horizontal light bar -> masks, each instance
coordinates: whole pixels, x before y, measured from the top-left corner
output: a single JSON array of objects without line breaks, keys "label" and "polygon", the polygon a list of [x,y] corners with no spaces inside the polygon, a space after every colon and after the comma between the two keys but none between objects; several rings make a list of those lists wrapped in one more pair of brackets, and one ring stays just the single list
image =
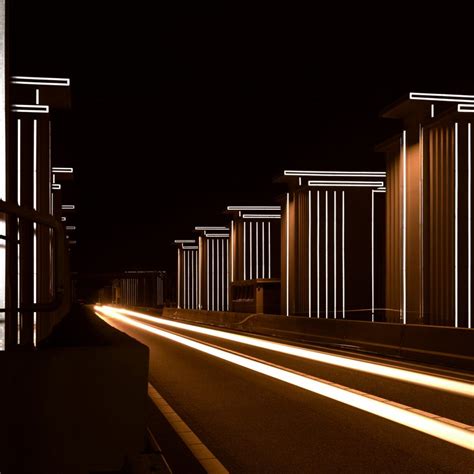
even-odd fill
[{"label": "horizontal light bar", "polygon": [[62,216],[61,217],[61,221],[64,222],[66,221],[66,217]]},{"label": "horizontal light bar", "polygon": [[227,210],[232,211],[269,211],[273,210],[275,211],[279,211],[281,210],[281,206],[274,205],[276,206],[227,206]]},{"label": "horizontal light bar", "polygon": [[52,190],[61,190],[61,184],[55,183],[53,183],[52,186]]},{"label": "horizontal light bar", "polygon": [[255,337],[251,337],[219,330],[212,329],[174,321],[120,308],[112,308],[116,311],[152,322],[218,338],[290,355],[323,363],[337,366],[411,383],[472,398],[473,390],[472,384],[423,373],[360,360],[348,357],[334,355],[319,351],[266,340]]},{"label": "horizontal light bar", "polygon": [[49,113],[49,106],[45,105],[40,105],[18,104],[12,104],[12,112],[17,113]]},{"label": "horizontal light bar", "polygon": [[209,238],[228,238],[229,236],[229,234],[209,233],[205,233],[205,236]]},{"label": "horizontal light bar", "polygon": [[386,172],[382,172],[358,171],[305,171],[289,170],[285,170],[284,173],[285,176],[309,176],[320,177],[324,176],[345,177],[386,177]]},{"label": "horizontal light bar", "polygon": [[474,95],[445,94],[433,93],[424,93],[410,92],[409,96],[411,100],[421,100],[433,102],[437,101],[446,102],[474,102]]},{"label": "horizontal light bar", "polygon": [[206,344],[145,324],[122,315],[112,308],[95,306],[95,310],[104,315],[186,346],[199,351],[253,371],[301,388],[311,392],[342,403],[443,440],[466,449],[472,449],[474,442],[474,432],[470,431],[467,425],[456,423],[416,409],[376,397],[330,382],[265,363],[255,358],[250,358]]},{"label": "horizontal light bar", "polygon": [[66,226],[66,230],[76,230],[76,226]]},{"label": "horizontal light bar", "polygon": [[61,209],[64,210],[73,210],[75,209],[75,205],[70,205],[64,204],[66,205],[61,205]]},{"label": "horizontal light bar", "polygon": [[282,215],[278,214],[243,214],[242,218],[243,217],[245,219],[280,219]]},{"label": "horizontal light bar", "polygon": [[178,240],[174,240],[174,243],[196,243],[195,239],[176,239]]},{"label": "horizontal light bar", "polygon": [[200,247],[196,246],[188,246],[184,245],[181,247],[185,250],[196,250]]},{"label": "horizontal light bar", "polygon": [[473,113],[474,111],[474,103],[473,105],[469,104],[459,104],[458,107],[458,112],[471,113]]},{"label": "horizontal light bar", "polygon": [[73,168],[71,167],[53,167],[52,170],[52,172],[56,174],[63,173],[73,173]]},{"label": "horizontal light bar", "polygon": [[195,230],[206,231],[220,231],[220,230],[224,231],[228,231],[229,229],[228,227],[222,226],[197,226],[196,225]]},{"label": "horizontal light bar", "polygon": [[59,86],[70,86],[70,78],[63,78],[41,77],[17,76],[12,76],[11,81],[12,84],[37,85],[44,86],[48,85]]},{"label": "horizontal light bar", "polygon": [[315,180],[317,181],[309,181],[307,185],[312,186],[337,187],[383,187],[384,183],[381,181],[356,181],[352,180],[348,181],[337,180],[325,181]]}]

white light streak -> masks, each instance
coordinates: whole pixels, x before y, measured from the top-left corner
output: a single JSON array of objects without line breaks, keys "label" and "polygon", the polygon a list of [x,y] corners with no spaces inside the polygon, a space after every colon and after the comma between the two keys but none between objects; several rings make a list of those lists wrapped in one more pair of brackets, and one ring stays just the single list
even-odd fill
[{"label": "white light streak", "polygon": [[290,210],[289,193],[287,193],[286,198],[286,316],[289,316],[290,308],[289,297],[290,293],[289,288],[289,277],[290,271],[289,273],[290,258],[289,251],[290,253],[289,233],[290,225],[289,227],[290,214]]},{"label": "white light streak", "polygon": [[178,266],[177,270],[178,276],[178,282],[177,289],[178,293],[177,302],[177,307],[181,309],[181,284],[182,286],[181,279],[181,249],[178,248],[178,253],[177,257],[178,261]]},{"label": "white light streak", "polygon": [[323,176],[332,177],[385,177],[387,172],[383,172],[359,171],[307,171],[289,170],[285,170],[284,173],[285,176],[298,176],[325,177]]},{"label": "white light streak", "polygon": [[68,78],[41,77],[20,76],[11,76],[11,84],[33,85],[48,86],[70,86],[70,79]]},{"label": "white light streak", "polygon": [[311,232],[312,228],[312,218],[311,211],[312,213],[311,204],[311,190],[308,190],[308,316],[310,317],[312,316],[311,299],[312,294],[311,269],[312,260],[311,251],[311,241],[312,237]]},{"label": "white light streak", "polygon": [[175,242],[173,243],[188,243],[190,244],[195,243],[197,242],[193,239],[178,239],[173,241]]},{"label": "white light streak", "polygon": [[228,227],[222,226],[197,226],[196,225],[195,230],[200,231],[227,231],[229,230]]},{"label": "white light streak", "polygon": [[458,207],[458,186],[458,154],[458,124],[456,121],[455,126],[455,145],[454,168],[455,179],[454,202],[454,221],[454,268],[454,304],[455,327],[458,327],[459,323],[458,293],[458,273],[459,269],[458,254]]},{"label": "white light streak", "polygon": [[328,290],[329,292],[328,283],[328,191],[325,191],[325,310],[326,320],[328,317]]},{"label": "white light streak", "polygon": [[72,174],[73,172],[73,168],[71,167],[52,167],[52,172],[55,174]]},{"label": "white light streak", "polygon": [[244,280],[248,279],[247,278],[246,265],[247,256],[246,241],[246,222],[244,222],[244,226],[243,245],[243,260],[244,276]]},{"label": "white light streak", "polygon": [[317,318],[320,318],[320,192],[318,189],[317,194],[317,231],[316,229],[317,237],[317,279],[316,277],[317,285]]},{"label": "white light streak", "polygon": [[313,181],[308,181],[308,186],[331,187],[383,187],[384,184],[383,181],[359,181],[353,180],[349,181],[335,180],[315,180]]},{"label": "white light streak", "polygon": [[253,224],[251,221],[249,224],[249,250],[250,258],[249,262],[250,270],[250,278],[252,281],[253,277],[253,228]]},{"label": "white light streak", "polygon": [[268,278],[271,278],[271,263],[272,259],[271,252],[271,223],[269,222],[267,222],[268,228]]},{"label": "white light streak", "polygon": [[403,188],[402,197],[403,201],[402,206],[402,320],[405,325],[407,322],[407,277],[406,273],[407,247],[407,191],[406,175],[407,171],[406,169],[407,161],[406,138],[406,130],[404,130],[402,136],[403,182]]},{"label": "white light streak", "polygon": [[229,352],[207,344],[136,321],[110,309],[96,306],[95,309],[107,317],[111,317],[130,325],[149,332],[226,361],[304,389],[389,420],[470,450],[474,442],[474,433],[465,425],[460,425],[424,412],[378,398],[329,382],[292,371],[239,355],[234,352]]},{"label": "white light streak", "polygon": [[234,274],[234,241],[235,235],[234,226],[234,222],[232,219],[231,224],[231,238],[230,242],[231,256],[231,262],[230,260],[231,267],[231,271],[230,275],[231,280],[229,281],[233,282],[235,277]]},{"label": "white light streak", "polygon": [[373,323],[375,318],[374,316],[375,308],[375,292],[374,257],[374,190],[372,190],[371,197],[371,319]]},{"label": "white light streak", "polygon": [[420,100],[434,102],[474,102],[474,95],[447,94],[437,93],[426,93],[410,92],[409,96],[411,100]]},{"label": "white light streak", "polygon": [[259,224],[257,221],[255,224],[255,242],[256,262],[256,277],[258,280],[259,276]]},{"label": "white light streak", "polygon": [[345,320],[345,191],[342,191],[342,230],[341,228],[342,236],[342,257],[341,255],[342,263],[342,316]]},{"label": "white light streak", "polygon": [[243,217],[245,219],[279,219],[281,218],[281,214],[243,214],[242,218]]},{"label": "white light streak", "polygon": [[472,276],[472,232],[471,228],[472,222],[472,206],[471,202],[472,196],[472,177],[471,175],[472,171],[471,167],[472,151],[472,144],[471,123],[468,123],[468,328],[471,328],[472,322],[471,294]]},{"label": "white light streak", "polygon": [[64,210],[73,210],[75,209],[75,205],[61,205],[61,209]]},{"label": "white light streak", "polygon": [[473,113],[474,111],[474,104],[459,104],[458,107],[458,112],[463,113]]},{"label": "white light streak", "polygon": [[269,206],[227,206],[227,210],[232,211],[271,211],[271,210],[275,211],[279,211],[281,210],[281,206],[275,205],[271,205]]},{"label": "white light streak", "polygon": [[334,318],[338,317],[337,316],[337,251],[337,204],[337,198],[336,191],[334,191],[333,200],[334,198],[334,205],[333,228],[333,252],[334,282]]}]

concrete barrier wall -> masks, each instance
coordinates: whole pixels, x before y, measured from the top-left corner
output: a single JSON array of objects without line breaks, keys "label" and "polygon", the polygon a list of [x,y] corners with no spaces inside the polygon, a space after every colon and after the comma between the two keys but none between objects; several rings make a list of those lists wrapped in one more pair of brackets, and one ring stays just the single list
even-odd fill
[{"label": "concrete barrier wall", "polygon": [[60,330],[44,345],[43,349],[32,352],[0,352],[0,405],[2,412],[2,421],[0,425],[0,470],[1,474],[14,473],[79,473],[119,471],[125,462],[143,451],[145,438],[148,367],[148,348],[106,324],[94,315],[90,316],[86,325],[72,323],[64,330]]},{"label": "concrete barrier wall", "polygon": [[164,308],[163,317],[183,320],[268,336],[273,336],[296,341],[348,347],[369,352],[398,357],[416,361],[439,364],[466,369],[474,369],[474,330],[434,326],[412,325],[404,325],[392,323],[376,323],[360,321],[291,317],[257,314],[187,310],[172,308]]}]

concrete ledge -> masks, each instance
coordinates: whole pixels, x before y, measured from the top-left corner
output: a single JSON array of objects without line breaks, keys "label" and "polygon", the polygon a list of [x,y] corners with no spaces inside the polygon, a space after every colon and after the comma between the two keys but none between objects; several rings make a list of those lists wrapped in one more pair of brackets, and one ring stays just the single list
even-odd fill
[{"label": "concrete ledge", "polygon": [[26,352],[0,352],[0,375],[2,382],[0,393],[0,404],[3,413],[0,425],[0,473],[83,473],[121,470],[126,462],[143,451],[146,429],[146,414],[148,367],[148,348],[108,325],[89,310],[82,308],[66,316],[39,350]]},{"label": "concrete ledge", "polygon": [[474,369],[474,330],[435,326],[405,325],[390,323],[376,323],[360,321],[291,317],[244,313],[218,312],[164,308],[162,313],[164,317],[183,320],[268,336],[272,336],[302,342],[342,346],[351,346],[360,350],[417,361],[465,369]]}]

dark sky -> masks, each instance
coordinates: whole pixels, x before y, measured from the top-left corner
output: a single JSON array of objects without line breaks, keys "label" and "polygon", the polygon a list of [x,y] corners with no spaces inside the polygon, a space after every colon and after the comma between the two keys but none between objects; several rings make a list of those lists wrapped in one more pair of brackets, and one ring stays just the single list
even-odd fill
[{"label": "dark sky", "polygon": [[[58,117],[53,132],[58,165],[75,167],[74,199],[76,203],[77,246],[73,256],[74,269],[83,272],[134,269],[174,269],[175,253],[171,243],[174,238],[190,238],[194,226],[226,223],[221,211],[229,204],[272,204],[280,191],[272,181],[284,168],[372,170],[384,169],[384,159],[373,152],[373,146],[396,130],[396,125],[377,118],[381,109],[408,91],[474,93],[474,79],[468,68],[456,69],[454,77],[439,77],[451,68],[435,68],[414,37],[389,41],[394,32],[386,24],[378,30],[351,19],[351,12],[345,12],[345,18],[306,14],[290,15],[207,13],[195,11],[169,12],[157,11],[157,2],[131,2],[125,7],[119,2],[61,2],[14,0],[11,4],[11,73],[21,75],[70,76],[72,85],[72,110]],[[439,52],[449,58],[449,46]]]}]

